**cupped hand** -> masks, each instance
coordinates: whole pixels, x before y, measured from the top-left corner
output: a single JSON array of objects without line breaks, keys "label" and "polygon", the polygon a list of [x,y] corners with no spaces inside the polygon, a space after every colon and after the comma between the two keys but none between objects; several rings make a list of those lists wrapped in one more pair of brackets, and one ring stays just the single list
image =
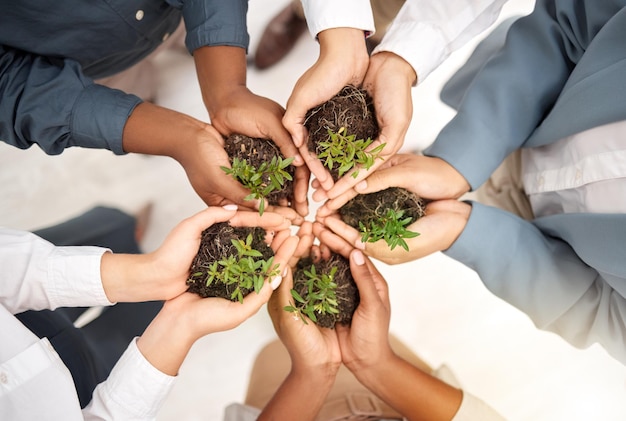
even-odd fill
[{"label": "cupped hand", "polygon": [[360,293],[360,302],[354,314],[350,325],[337,325],[336,330],[343,363],[358,376],[358,371],[373,368],[393,355],[389,342],[390,303],[387,283],[371,261],[359,250],[353,250],[350,255],[350,270]]},{"label": "cupped hand", "polygon": [[351,172],[336,182],[330,190],[326,191],[322,190],[315,192],[313,198],[318,201],[339,196],[370,175],[387,160],[393,155],[399,151],[402,146],[412,118],[413,113],[411,88],[416,81],[416,75],[411,65],[399,56],[390,52],[381,52],[371,56],[368,69],[363,82],[363,88],[372,96],[378,125],[380,130],[378,138],[374,140],[367,150],[370,151],[384,144],[384,147],[370,168],[366,170],[362,165],[357,166],[358,174],[354,178]]},{"label": "cupped hand", "polygon": [[311,109],[330,99],[340,91],[346,85],[360,86],[366,73],[369,60],[363,31],[351,28],[335,28],[323,31],[319,34],[320,54],[316,63],[303,74],[297,82],[287,104],[286,111],[282,121],[284,126],[292,136],[294,144],[299,148],[300,154],[311,171],[322,183],[328,189],[332,188],[333,181],[330,175],[316,156],[308,151],[306,143],[307,136],[304,124],[306,113]]},{"label": "cupped hand", "polygon": [[[326,328],[320,328],[311,321],[306,324],[297,316],[284,310],[286,306],[292,305],[293,301],[291,290],[293,286],[292,268],[297,262],[301,258],[309,255],[313,244],[312,224],[305,221],[298,231],[299,243],[291,261],[291,265],[284,274],[281,285],[274,293],[268,304],[268,311],[272,319],[277,334],[289,352],[292,362],[292,369],[302,372],[307,372],[323,370],[325,374],[334,375],[339,367],[341,360],[337,338],[334,330]],[[274,240],[279,242],[279,236]]]},{"label": "cupped hand", "polygon": [[[334,213],[350,200],[360,194],[365,194],[379,191],[392,187],[401,187],[413,192],[423,199],[433,200],[448,199],[457,199],[470,189],[468,182],[455,168],[442,159],[415,154],[397,154],[390,157],[375,171],[370,173],[368,177],[337,197],[328,200],[317,210],[317,216],[322,218]],[[320,187],[315,182],[313,187]]]},{"label": "cupped hand", "polygon": [[455,242],[466,226],[471,210],[471,205],[457,200],[441,200],[431,202],[426,206],[425,215],[407,227],[407,230],[419,233],[417,237],[405,238],[408,247],[408,251],[400,247],[395,247],[392,251],[384,239],[373,243],[362,242],[360,232],[342,221],[338,214],[335,214],[319,219],[326,228],[342,238],[346,243],[364,251],[364,253],[387,264],[393,265],[407,262],[421,258],[436,252],[446,250]]}]

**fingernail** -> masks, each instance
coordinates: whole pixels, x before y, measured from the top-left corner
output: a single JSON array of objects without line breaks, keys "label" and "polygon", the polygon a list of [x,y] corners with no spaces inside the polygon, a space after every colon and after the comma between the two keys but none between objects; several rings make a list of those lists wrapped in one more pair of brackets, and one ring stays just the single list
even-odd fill
[{"label": "fingernail", "polygon": [[282,281],[282,276],[278,275],[279,276],[274,277],[271,282],[271,287],[274,291],[275,290],[278,288]]},{"label": "fingernail", "polygon": [[300,154],[296,154],[294,157],[294,162],[293,160],[294,165],[300,165],[304,163],[303,159]]},{"label": "fingernail", "polygon": [[364,263],[364,257],[362,252],[357,250],[358,251],[353,252],[353,258],[355,263],[359,266],[363,265]]},{"label": "fingernail", "polygon": [[282,275],[283,277],[287,275],[288,269],[288,267],[285,267],[282,273]]},{"label": "fingernail", "polygon": [[356,248],[360,250],[365,250],[365,243],[363,243],[361,239],[358,239],[355,243],[355,248]]},{"label": "fingernail", "polygon": [[367,187],[367,182],[364,180],[355,185],[355,190],[360,191],[365,190]]},{"label": "fingernail", "polygon": [[223,209],[230,211],[237,210],[238,208],[239,207],[235,204],[228,204],[223,206]]}]

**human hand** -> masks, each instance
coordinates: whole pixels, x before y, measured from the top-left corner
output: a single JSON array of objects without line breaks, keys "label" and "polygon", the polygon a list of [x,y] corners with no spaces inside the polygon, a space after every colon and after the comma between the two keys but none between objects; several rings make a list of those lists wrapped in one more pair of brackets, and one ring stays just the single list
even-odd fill
[{"label": "human hand", "polygon": [[[365,194],[383,190],[392,187],[402,187],[416,194],[420,197],[427,200],[456,199],[469,190],[470,186],[463,176],[453,167],[442,159],[413,154],[397,154],[390,157],[375,171],[370,173],[367,179],[363,180],[350,189],[340,195],[328,200],[317,210],[317,216],[322,218],[334,213],[350,200],[360,194]],[[313,182],[313,188],[320,188],[319,184]]]},{"label": "human hand", "polygon": [[[344,223],[338,214],[331,215],[318,219],[326,228],[342,238],[348,244],[363,251],[368,255],[390,265],[400,264],[421,258],[438,251],[446,250],[454,243],[466,226],[471,210],[471,205],[457,200],[441,200],[430,202],[425,209],[425,215],[405,228],[409,231],[419,233],[419,236],[411,238],[403,238],[409,248],[396,247],[392,251],[384,239],[373,243],[361,241],[361,233],[354,228]],[[319,235],[320,241],[326,241],[324,237],[327,233],[322,231]]]},{"label": "human hand", "polygon": [[372,150],[384,144],[384,147],[371,167],[366,170],[362,165],[355,168],[359,173],[354,178],[351,173],[344,176],[334,184],[330,190],[326,191],[322,189],[315,192],[312,197],[317,201],[339,196],[370,175],[401,148],[412,118],[413,113],[411,89],[417,79],[416,74],[411,65],[399,56],[390,52],[381,52],[371,56],[368,69],[363,82],[363,87],[372,97],[378,125],[380,130],[378,138],[374,140],[367,150]]},{"label": "human hand", "polygon": [[390,303],[387,283],[369,259],[359,250],[353,250],[350,254],[350,266],[352,275],[359,290],[360,302],[354,314],[350,325],[338,325],[336,329],[343,363],[359,378],[361,371],[366,371],[374,368],[381,362],[389,359],[393,354],[389,341]]},{"label": "human hand", "polygon": [[[102,280],[106,295],[111,302],[134,302],[170,299],[179,295],[187,290],[187,281],[191,264],[200,247],[202,231],[215,223],[227,221],[234,226],[261,227],[271,234],[269,238],[282,231],[289,231],[290,221],[283,216],[272,212],[265,212],[262,217],[256,212],[237,211],[236,205],[228,205],[224,207],[210,207],[179,223],[169,234],[161,246],[153,252],[139,255],[106,253],[102,256],[101,269]],[[290,245],[295,239],[283,238],[280,244],[271,245],[275,252],[275,263],[285,266],[291,257],[289,250]]]},{"label": "human hand", "polygon": [[[292,269],[301,257],[310,256],[316,248],[313,242],[312,223],[304,222],[298,231],[299,243],[290,263],[289,267],[283,277],[283,282],[273,295],[268,304],[268,311],[272,319],[276,332],[288,351],[292,361],[292,371],[298,372],[299,375],[329,378],[334,376],[339,368],[341,360],[337,338],[334,330],[320,327],[310,321],[306,324],[298,317],[284,310],[285,307],[291,305],[292,301],[291,290],[293,286]],[[281,243],[283,234],[279,233],[275,238],[275,242]],[[320,257],[319,253],[315,250],[316,255]]]},{"label": "human hand", "polygon": [[287,104],[287,109],[283,118],[283,125],[289,132],[304,161],[318,180],[328,189],[332,188],[333,181],[330,175],[316,156],[307,150],[306,142],[305,116],[308,110],[328,100],[340,91],[346,85],[361,86],[369,61],[363,31],[352,28],[335,28],[322,31],[318,36],[320,47],[320,54],[316,63],[303,74],[297,82]]}]

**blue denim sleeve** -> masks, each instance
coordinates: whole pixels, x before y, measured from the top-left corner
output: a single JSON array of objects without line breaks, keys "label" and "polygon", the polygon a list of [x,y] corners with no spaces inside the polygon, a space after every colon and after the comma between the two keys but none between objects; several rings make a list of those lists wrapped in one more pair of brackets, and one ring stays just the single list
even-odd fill
[{"label": "blue denim sleeve", "polygon": [[182,10],[183,17],[187,33],[185,42],[188,49],[191,53],[202,46],[211,46],[220,45],[241,47],[247,51],[249,44],[249,35],[247,31],[247,20],[248,0],[230,0],[226,1],[212,0],[166,0],[169,4]]},{"label": "blue denim sleeve", "polygon": [[98,85],[82,74],[79,64],[75,61],[43,57],[8,48],[0,45],[0,127],[0,140],[22,149],[28,148],[34,144],[39,145],[44,152],[50,155],[61,154],[65,148],[73,146],[89,148],[107,149],[117,154],[123,154],[122,137],[124,126],[134,107],[142,101],[138,97]]}]

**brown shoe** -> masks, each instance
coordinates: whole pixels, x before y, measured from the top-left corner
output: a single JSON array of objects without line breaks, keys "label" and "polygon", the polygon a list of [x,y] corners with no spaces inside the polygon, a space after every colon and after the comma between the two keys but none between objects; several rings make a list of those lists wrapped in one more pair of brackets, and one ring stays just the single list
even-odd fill
[{"label": "brown shoe", "polygon": [[306,21],[296,14],[290,2],[286,7],[269,22],[262,35],[257,48],[254,59],[255,66],[259,69],[265,69],[275,64],[288,54],[294,46],[300,36],[304,33],[307,28]]}]

